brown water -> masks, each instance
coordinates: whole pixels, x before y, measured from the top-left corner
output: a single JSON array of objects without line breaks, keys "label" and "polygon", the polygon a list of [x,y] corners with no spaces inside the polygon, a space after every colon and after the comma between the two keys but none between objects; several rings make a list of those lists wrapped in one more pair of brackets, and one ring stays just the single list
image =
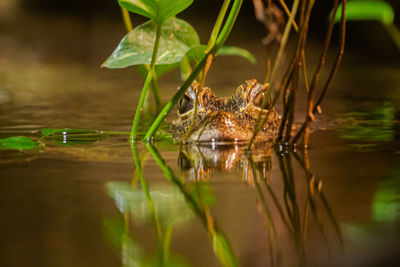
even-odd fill
[{"label": "brown water", "polygon": [[[317,122],[317,130],[312,134],[311,147],[307,154],[288,148],[255,150],[249,158],[237,147],[182,147],[164,141],[154,143],[156,150],[141,143],[131,148],[126,135],[113,136],[90,144],[80,143],[82,136],[67,135],[43,139],[43,146],[39,149],[24,151],[4,150],[0,152],[0,266],[150,266],[168,264],[172,266],[218,266],[236,263],[242,266],[284,266],[307,265],[330,266],[389,266],[399,264],[398,254],[400,231],[400,164],[396,115],[399,99],[395,89],[399,89],[399,66],[361,67],[353,63],[351,54],[341,70],[324,107],[326,112]],[[40,129],[44,127],[129,131],[134,109],[143,80],[132,69],[123,71],[99,70],[99,66],[124,32],[119,22],[105,22],[100,18],[88,25],[65,18],[51,20],[41,17],[31,18],[30,27],[39,31],[24,31],[26,25],[17,17],[2,22],[6,29],[0,36],[0,47],[4,54],[0,59],[0,138],[12,136],[28,136],[37,140],[41,138]],[[219,95],[227,94],[244,79],[263,76],[263,65],[249,66],[247,62],[234,58],[217,61],[209,77],[210,83]],[[168,98],[179,84],[178,72],[161,81],[164,98]],[[137,149],[143,168],[143,179],[136,170],[132,152]],[[261,58],[263,49],[256,42],[249,44],[242,44]],[[246,40],[246,31],[233,37],[232,42]],[[366,80],[365,73],[373,73]]]}]

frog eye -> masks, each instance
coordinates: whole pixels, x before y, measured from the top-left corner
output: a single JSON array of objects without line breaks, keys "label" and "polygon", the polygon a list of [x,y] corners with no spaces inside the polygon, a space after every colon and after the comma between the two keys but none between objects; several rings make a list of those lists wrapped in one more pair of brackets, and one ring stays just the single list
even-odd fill
[{"label": "frog eye", "polygon": [[[253,104],[257,107],[263,109],[263,100],[265,96],[266,98],[266,90],[263,90],[256,95],[253,100]],[[268,109],[271,103],[271,100],[269,96],[267,96],[267,100],[264,106],[264,109]]]},{"label": "frog eye", "polygon": [[183,114],[188,112],[193,109],[193,103],[191,99],[191,98],[186,95],[185,95],[179,100],[178,105],[178,114]]}]

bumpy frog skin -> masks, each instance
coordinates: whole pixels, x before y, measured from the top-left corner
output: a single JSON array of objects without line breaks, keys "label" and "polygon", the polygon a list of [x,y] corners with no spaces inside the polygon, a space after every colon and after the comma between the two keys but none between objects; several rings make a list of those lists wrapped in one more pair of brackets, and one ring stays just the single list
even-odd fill
[{"label": "bumpy frog skin", "polygon": [[[269,85],[263,85],[254,80],[248,80],[241,84],[231,97],[216,97],[208,87],[198,88],[198,83],[193,83],[189,88],[178,104],[178,119],[173,121],[170,130],[175,140],[181,141],[192,123],[196,92],[199,90],[198,108],[195,125],[187,142],[192,143],[215,142],[227,143],[236,142],[244,142],[250,140],[252,136],[258,115],[260,111],[266,116],[268,109],[261,109],[261,104],[264,93],[267,89]],[[280,117],[273,108],[266,122],[256,138],[259,141],[270,141],[275,137]]]}]

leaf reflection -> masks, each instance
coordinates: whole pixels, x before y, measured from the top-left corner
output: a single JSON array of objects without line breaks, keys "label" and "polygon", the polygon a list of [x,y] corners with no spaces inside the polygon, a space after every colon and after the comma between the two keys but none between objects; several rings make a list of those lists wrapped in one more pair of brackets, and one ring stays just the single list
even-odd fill
[{"label": "leaf reflection", "polygon": [[[103,224],[110,242],[120,251],[123,262],[128,266],[160,265],[189,266],[188,262],[181,256],[171,251],[170,244],[174,228],[192,219],[198,219],[207,231],[213,251],[223,266],[238,266],[237,258],[229,240],[218,224],[211,211],[216,201],[214,189],[209,182],[215,171],[229,172],[234,171],[240,173],[244,185],[253,188],[259,204],[258,210],[264,220],[267,239],[269,266],[281,266],[293,261],[287,244],[282,241],[289,233],[291,245],[296,253],[296,260],[299,265],[308,265],[308,240],[312,235],[307,231],[313,227],[317,229],[317,235],[323,242],[323,249],[330,251],[333,239],[328,234],[333,229],[340,246],[344,245],[340,228],[322,190],[322,183],[311,170],[309,155],[305,153],[299,153],[291,149],[285,150],[276,150],[269,144],[254,144],[254,148],[250,153],[240,147],[232,146],[217,147],[181,146],[178,161],[182,177],[177,176],[167,164],[153,145],[148,144],[140,150],[141,159],[136,144],[132,144],[132,153],[136,167],[131,183],[112,182],[108,183],[108,190],[124,218],[123,223],[105,219]],[[150,187],[143,173],[142,167],[147,156],[146,152],[151,155],[170,183],[169,185]],[[130,231],[137,224],[152,225],[157,238],[157,252],[149,254]],[[302,187],[295,171],[294,164],[304,170],[306,197],[300,191]],[[276,159],[278,164],[274,170],[272,161]],[[139,181],[142,188],[136,187]],[[279,181],[282,187],[276,186]]]}]

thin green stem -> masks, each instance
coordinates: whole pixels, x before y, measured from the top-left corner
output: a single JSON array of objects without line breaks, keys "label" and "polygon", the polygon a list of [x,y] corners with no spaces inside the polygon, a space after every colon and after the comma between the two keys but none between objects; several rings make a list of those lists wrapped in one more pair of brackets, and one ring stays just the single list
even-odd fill
[{"label": "thin green stem", "polygon": [[121,11],[125,27],[127,31],[128,32],[132,31],[133,28],[130,16],[128,10],[125,10],[127,9],[121,7]]},{"label": "thin green stem", "polygon": [[[197,115],[198,107],[198,98],[200,90],[204,85],[206,76],[210,67],[212,63],[213,58],[216,54],[210,54],[207,58],[206,64],[204,69],[202,75],[196,94],[194,106],[194,111],[192,117],[193,117],[192,122],[189,127],[184,137],[183,142],[186,142],[190,136],[193,128],[195,124]],[[230,0],[225,0],[222,6],[210,36],[205,52],[208,53],[214,45],[217,38],[228,8],[229,6]]]},{"label": "thin green stem", "polygon": [[215,53],[217,53],[219,49],[220,49],[225,42],[229,35],[232,29],[240,10],[243,0],[235,0],[231,8],[230,13],[226,21],[222,30],[215,43],[216,49]]},{"label": "thin green stem", "polygon": [[228,17],[221,32],[216,40],[215,44],[209,52],[204,55],[202,59],[195,68],[178,91],[164,107],[148,130],[144,138],[145,141],[150,141],[152,137],[160,126],[169,113],[176,104],[184,94],[187,89],[191,84],[204,67],[207,61],[207,57],[211,54],[216,54],[222,46],[228,37],[231,31],[233,26],[241,7],[243,0],[235,0],[232,6]]},{"label": "thin green stem", "polygon": [[163,254],[164,252],[163,258],[165,262],[168,262],[170,248],[170,244],[172,233],[173,228],[172,226],[168,226],[166,230],[164,235],[163,246]]},{"label": "thin green stem", "polygon": [[[151,86],[153,90],[156,103],[156,111],[158,112],[161,107],[161,99],[158,84],[157,74],[154,70],[152,73],[153,80]],[[124,8],[121,7],[121,12],[125,27],[128,33],[133,30],[132,21],[130,16],[129,11]],[[146,67],[147,71],[149,71],[151,67],[147,64],[143,65]]]},{"label": "thin green stem", "polygon": [[131,141],[135,142],[137,135],[137,130],[140,118],[140,116],[143,110],[142,107],[150,84],[152,80],[152,75],[154,71],[160,43],[161,35],[161,25],[157,24],[156,33],[156,37],[153,52],[150,66],[150,70],[148,71],[144,85],[142,91],[138,104],[135,114],[135,115],[130,136]]},{"label": "thin green stem", "polygon": [[298,7],[300,1],[299,0],[295,0],[292,7],[291,14],[288,21],[283,34],[282,39],[274,65],[271,74],[269,82],[271,85],[268,89],[266,96],[270,94],[275,80],[277,71],[279,66],[281,62],[281,59],[287,43],[290,32],[294,18],[296,15]]},{"label": "thin green stem", "polygon": [[[162,169],[166,178],[178,187],[192,211],[196,214],[210,235],[213,246],[214,251],[224,266],[238,266],[237,260],[233,250],[227,238],[223,232],[219,228],[217,224],[213,220],[213,227],[212,225],[213,232],[210,232],[210,230],[207,219],[206,211],[204,211],[197,201],[193,197],[193,196],[186,191],[184,185],[171,169],[165,162],[155,147],[150,144],[146,144],[146,147],[150,153],[153,157],[158,166]],[[220,244],[222,241],[223,246],[215,247],[215,244]]]},{"label": "thin green stem", "polygon": [[149,203],[155,225],[156,226],[157,238],[159,245],[158,247],[162,247],[162,239],[163,241],[161,227],[159,221],[155,206],[145,179],[143,174],[143,170],[139,155],[135,144],[131,143],[131,148],[133,157],[137,171],[138,176],[141,184],[142,190],[144,191],[146,199]]},{"label": "thin green stem", "polygon": [[210,37],[208,43],[206,51],[207,53],[213,47],[216,41],[222,25],[224,19],[228,8],[230,3],[230,0],[224,0],[224,2],[222,6],[218,16],[216,22],[214,26]]},{"label": "thin green stem", "polygon": [[192,72],[181,87],[164,107],[150,127],[146,134],[144,138],[145,141],[150,141],[151,139],[167,116],[172,109],[184,94],[187,89],[196,78],[197,76],[201,71],[205,65],[207,56],[204,56],[202,60],[200,62]]}]

